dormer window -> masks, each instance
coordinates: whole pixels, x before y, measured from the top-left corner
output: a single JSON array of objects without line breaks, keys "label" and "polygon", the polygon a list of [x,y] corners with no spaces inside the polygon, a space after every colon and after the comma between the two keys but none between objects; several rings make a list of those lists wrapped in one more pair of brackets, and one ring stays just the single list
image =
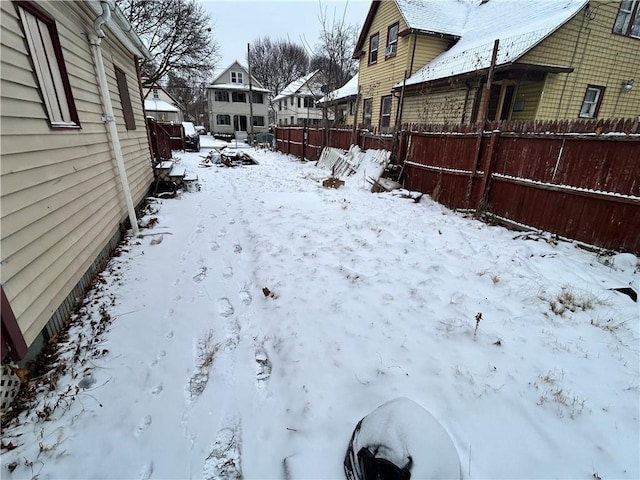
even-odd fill
[{"label": "dormer window", "polygon": [[158,89],[154,88],[152,91],[153,99],[159,99],[159,93]]},{"label": "dormer window", "polygon": [[397,50],[399,24],[400,23],[395,23],[388,28],[387,37],[387,42],[385,52],[385,58],[395,56],[397,51]]},{"label": "dormer window", "polygon": [[241,72],[232,71],[231,74],[231,83],[238,84],[243,84],[243,73]]}]

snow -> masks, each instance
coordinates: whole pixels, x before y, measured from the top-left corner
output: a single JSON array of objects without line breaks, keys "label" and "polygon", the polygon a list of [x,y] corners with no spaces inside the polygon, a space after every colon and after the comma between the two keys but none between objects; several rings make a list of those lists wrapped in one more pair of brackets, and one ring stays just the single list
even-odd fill
[{"label": "snow", "polygon": [[145,110],[150,111],[178,112],[179,110],[178,108],[164,101],[160,100],[147,99],[143,101],[145,105]]},{"label": "snow", "polygon": [[[337,190],[320,187],[330,172],[273,151],[246,149],[260,164],[234,167],[202,166],[200,153],[176,153],[178,163],[199,177],[200,189],[171,198],[152,200],[139,237],[126,240],[85,301],[60,355],[60,368],[41,389],[34,406],[2,431],[2,448],[2,478],[328,478],[344,478],[343,463],[351,435],[360,419],[391,400],[404,396],[426,410],[451,438],[466,478],[639,478],[640,325],[638,303],[610,288],[640,286],[637,257],[629,254],[596,255],[542,234],[525,236],[451,211],[424,196],[417,204],[408,192],[370,194],[359,181],[350,181]],[[402,421],[424,422],[407,408]],[[214,147],[212,137],[202,136],[202,149]]]},{"label": "snow", "polygon": [[275,97],[273,101],[276,102],[282,99],[296,94],[304,87],[302,91],[303,94],[308,94],[310,93],[314,96],[322,95],[320,88],[322,86],[315,81],[313,79],[320,70],[315,70],[302,77],[299,78],[293,81],[289,84]]},{"label": "snow", "polygon": [[[457,8],[466,7],[468,15],[464,16],[459,14],[455,17],[460,29],[460,39],[454,46],[431,61],[406,80],[406,86],[488,68],[491,62],[494,40],[499,39],[500,43],[497,54],[496,65],[502,65],[515,61],[579,12],[587,2],[586,0],[542,0],[530,2],[523,9],[520,0],[491,0],[484,4],[464,3],[456,3]],[[403,0],[410,3],[423,4],[422,9],[414,7],[415,12],[426,11],[435,4],[437,8],[447,3],[436,0]],[[441,28],[442,33],[450,33],[453,27]],[[394,86],[399,87],[401,82]]]},{"label": "snow", "polygon": [[356,74],[348,81],[341,87],[331,92],[327,95],[323,97],[315,103],[321,104],[327,102],[332,102],[351,97],[355,97],[358,92],[358,74]]}]

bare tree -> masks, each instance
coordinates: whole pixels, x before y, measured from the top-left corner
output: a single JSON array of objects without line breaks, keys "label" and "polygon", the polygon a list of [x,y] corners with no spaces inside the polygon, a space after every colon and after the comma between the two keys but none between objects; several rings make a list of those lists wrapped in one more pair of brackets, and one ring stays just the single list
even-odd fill
[{"label": "bare tree", "polygon": [[175,74],[169,71],[167,80],[166,89],[174,98],[180,102],[185,109],[185,120],[193,121],[197,124],[202,124],[206,123],[205,112],[205,82],[200,81],[200,78],[185,78]]},{"label": "bare tree", "polygon": [[341,18],[336,16],[335,10],[333,18],[329,19],[326,6],[323,11],[322,4],[319,16],[321,27],[320,35],[314,51],[311,68],[321,70],[329,92],[342,86],[357,73],[357,61],[352,58],[356,43],[359,30],[357,26],[345,23],[346,6]]},{"label": "bare tree", "polygon": [[218,54],[218,46],[213,37],[210,17],[201,3],[196,0],[115,0],[152,55],[152,61],[144,61],[141,67],[149,85],[161,79],[170,72],[183,77],[204,78],[209,75],[215,66]]},{"label": "bare tree", "polygon": [[283,39],[273,40],[268,37],[262,37],[252,44],[250,50],[250,58],[252,75],[266,88],[270,90],[274,96],[278,95],[288,84],[306,74],[309,68],[309,57],[304,47]]}]

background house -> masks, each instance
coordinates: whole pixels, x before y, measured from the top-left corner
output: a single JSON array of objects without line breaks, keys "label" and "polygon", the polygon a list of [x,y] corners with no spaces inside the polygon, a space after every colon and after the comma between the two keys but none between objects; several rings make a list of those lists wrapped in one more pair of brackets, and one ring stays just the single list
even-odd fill
[{"label": "background house", "polygon": [[179,123],[184,121],[184,107],[170,94],[159,84],[155,83],[153,85],[144,88],[144,104],[147,115],[152,117],[159,122],[170,122]]},{"label": "background house", "polygon": [[320,107],[326,106],[331,109],[334,117],[334,124],[350,125],[357,121],[355,117],[356,113],[356,105],[358,98],[358,73],[341,87],[329,93],[315,103]]},{"label": "background house", "polygon": [[268,101],[269,90],[264,87],[252,77],[251,82],[252,95],[250,99],[249,71],[242,65],[236,61],[220,73],[207,88],[207,99],[209,107],[209,125],[213,135],[231,135],[236,131],[250,131],[251,108],[253,111],[253,133],[265,132],[268,130]]},{"label": "background house", "polygon": [[[120,239],[123,224],[128,221],[136,227],[134,207],[144,200],[153,178],[149,145],[136,59],[149,54],[114,3],[89,0],[80,2],[0,2],[2,37],[0,112],[2,119],[0,154],[2,158],[0,203],[1,213],[0,251],[2,268],[0,272],[3,290],[2,331],[3,357],[22,358],[25,346],[37,345],[42,338],[53,334],[63,323],[91,280]],[[47,69],[33,68],[48,65]]]},{"label": "background house", "polygon": [[323,114],[323,110],[315,105],[316,100],[322,98],[325,94],[323,90],[325,84],[322,78],[320,71],[316,70],[292,82],[283,89],[273,100],[276,117],[276,123],[279,125],[296,124],[318,125],[322,122]]},{"label": "background house", "polygon": [[[509,0],[489,0],[485,2],[441,2],[437,0],[395,0],[386,2],[373,1],[353,55],[360,59],[361,123],[384,130],[392,128],[398,118],[403,122],[441,122],[464,123],[478,121],[487,101],[488,119],[535,120],[626,117],[640,114],[640,91],[635,84],[640,70],[640,14],[637,0],[611,1],[565,0],[554,2],[533,2],[522,8],[521,2]],[[489,96],[483,94],[495,39],[499,41],[494,79]],[[402,109],[398,109],[400,97],[404,99]]]}]

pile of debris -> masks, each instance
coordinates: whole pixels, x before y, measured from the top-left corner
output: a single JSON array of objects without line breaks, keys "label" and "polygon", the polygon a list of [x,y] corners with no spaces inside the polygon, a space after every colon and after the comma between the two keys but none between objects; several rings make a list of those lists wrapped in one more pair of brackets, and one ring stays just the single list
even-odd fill
[{"label": "pile of debris", "polygon": [[390,191],[400,188],[400,184],[382,176],[389,167],[390,152],[383,150],[372,150],[362,151],[358,145],[352,145],[348,151],[331,147],[324,148],[316,166],[331,170],[331,177],[323,182],[323,186],[331,188],[338,188],[346,183],[351,183],[360,188],[365,188],[375,192]]},{"label": "pile of debris", "polygon": [[215,165],[221,167],[233,167],[245,165],[258,165],[258,161],[253,158],[250,154],[245,151],[238,150],[224,147],[222,150],[211,150],[207,156],[203,157],[203,161],[199,165],[206,168]]}]

